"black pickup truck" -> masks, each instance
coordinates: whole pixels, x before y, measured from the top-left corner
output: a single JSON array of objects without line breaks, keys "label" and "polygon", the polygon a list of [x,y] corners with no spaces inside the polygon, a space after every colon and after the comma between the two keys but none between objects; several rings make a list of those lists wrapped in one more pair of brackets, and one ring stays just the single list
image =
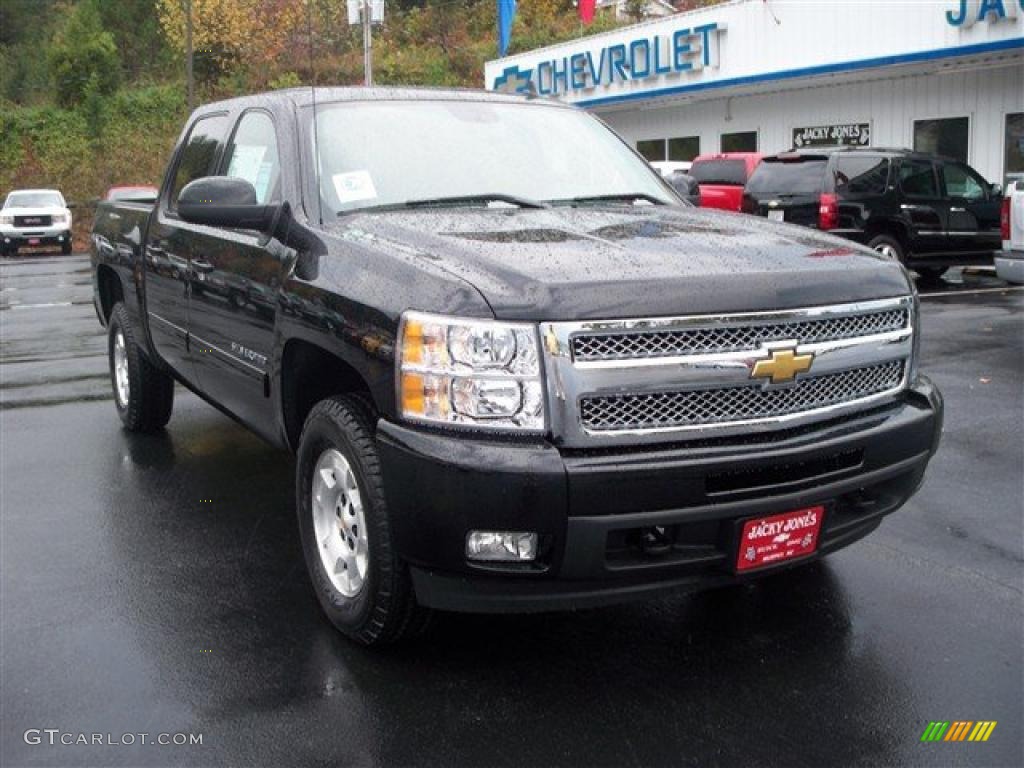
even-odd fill
[{"label": "black pickup truck", "polygon": [[861,246],[791,225],[690,207],[601,121],[577,109],[539,99],[461,91],[375,89],[298,89],[204,105],[191,116],[176,147],[156,204],[101,203],[92,239],[96,309],[107,330],[116,407],[127,430],[151,432],[169,422],[176,381],[279,447],[296,452],[296,508],[306,560],[318,601],[338,629],[366,644],[417,633],[433,609],[492,612],[577,608],[744,580],[821,557],[869,533],[914,493],[940,440],[943,401],[917,367],[918,305],[905,268]]}]

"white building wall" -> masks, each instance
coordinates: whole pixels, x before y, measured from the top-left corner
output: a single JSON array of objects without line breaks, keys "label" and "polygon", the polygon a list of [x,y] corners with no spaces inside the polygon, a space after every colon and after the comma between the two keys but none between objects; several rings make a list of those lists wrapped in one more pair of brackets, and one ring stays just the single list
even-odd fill
[{"label": "white building wall", "polygon": [[792,147],[792,128],[831,123],[871,122],[871,145],[878,147],[912,147],[914,120],[941,117],[970,117],[969,163],[991,181],[1001,182],[1004,164],[1004,126],[1006,113],[1024,112],[1024,67],[1018,64],[950,73],[895,77],[847,84],[826,84],[794,90],[675,104],[662,99],[641,107],[594,109],[597,113],[633,145],[640,140],[700,135],[702,153],[720,150],[720,134],[757,130],[760,151],[767,153],[783,151]]},{"label": "white building wall", "polygon": [[[996,3],[1008,17],[989,13],[984,20],[958,26],[950,23],[946,14],[958,12],[958,0],[735,0],[487,62],[483,80],[486,88],[506,87],[498,81],[508,71],[532,80],[539,93],[593,108],[609,103],[668,97],[693,89],[734,88],[753,78],[762,92],[784,80],[812,76],[808,70],[819,68],[858,70],[895,63],[935,61],[954,55],[974,56],[973,46],[1019,50],[1024,46],[1024,15],[1020,0],[964,0],[975,13]],[[664,75],[651,70],[626,77],[612,72],[610,46],[630,46],[631,41],[648,41],[651,51],[657,38],[663,66],[670,58],[674,33],[716,24],[711,36],[718,50],[711,63],[680,72],[671,67]],[[573,56],[588,56],[590,64],[581,68],[581,88],[571,82],[551,85],[551,64],[570,69]],[[589,65],[601,73],[596,82],[589,72]]]}]

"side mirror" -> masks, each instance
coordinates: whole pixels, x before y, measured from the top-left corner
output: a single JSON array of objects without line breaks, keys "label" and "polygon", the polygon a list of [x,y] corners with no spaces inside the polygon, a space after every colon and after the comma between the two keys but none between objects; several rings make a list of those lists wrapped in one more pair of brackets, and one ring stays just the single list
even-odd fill
[{"label": "side mirror", "polygon": [[990,193],[992,197],[999,199],[1003,196],[1003,189],[1001,185],[997,183],[992,183],[990,186]]},{"label": "side mirror", "polygon": [[266,231],[270,229],[280,209],[280,204],[259,204],[254,186],[244,179],[224,176],[209,176],[193,180],[181,190],[177,202],[177,210],[182,219],[191,223],[210,226]]},{"label": "side mirror", "polygon": [[692,176],[678,171],[671,174],[666,180],[676,193],[685,200],[692,202],[699,199],[699,186],[698,181]]}]

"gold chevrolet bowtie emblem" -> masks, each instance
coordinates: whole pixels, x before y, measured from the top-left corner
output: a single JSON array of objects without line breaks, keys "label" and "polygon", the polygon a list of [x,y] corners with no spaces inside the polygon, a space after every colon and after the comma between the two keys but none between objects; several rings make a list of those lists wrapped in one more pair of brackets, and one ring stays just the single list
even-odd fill
[{"label": "gold chevrolet bowtie emblem", "polygon": [[814,358],[814,354],[796,355],[794,349],[787,349],[783,350],[772,350],[770,358],[757,361],[751,372],[751,378],[760,379],[770,379],[772,384],[784,383],[793,381],[797,374],[806,372],[810,370]]}]

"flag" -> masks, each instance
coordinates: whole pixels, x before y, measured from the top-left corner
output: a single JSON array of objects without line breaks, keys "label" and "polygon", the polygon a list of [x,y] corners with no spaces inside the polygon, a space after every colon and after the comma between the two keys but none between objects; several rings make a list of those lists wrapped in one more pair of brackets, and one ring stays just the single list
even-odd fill
[{"label": "flag", "polygon": [[511,34],[511,30],[516,10],[516,0],[497,0],[498,22],[498,49],[499,57],[505,57],[509,45]]},{"label": "flag", "polygon": [[595,0],[578,0],[578,12],[582,23],[589,25],[593,20],[595,12]]}]

